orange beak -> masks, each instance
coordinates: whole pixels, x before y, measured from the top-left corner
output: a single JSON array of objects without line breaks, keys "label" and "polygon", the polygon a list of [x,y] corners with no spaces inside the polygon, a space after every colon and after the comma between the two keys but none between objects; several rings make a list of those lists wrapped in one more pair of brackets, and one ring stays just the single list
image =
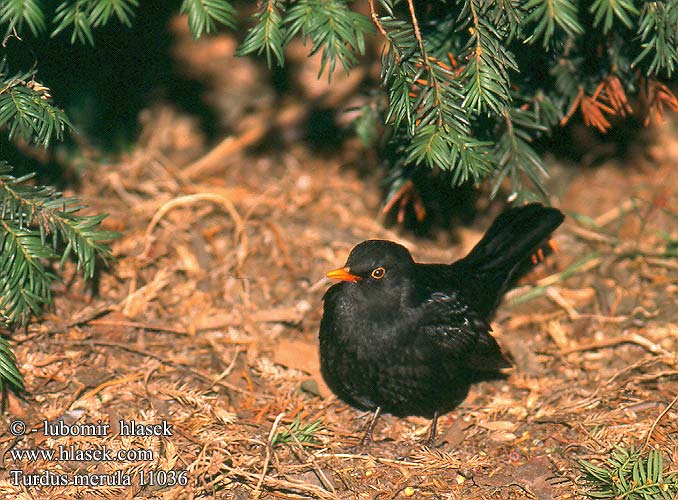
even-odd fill
[{"label": "orange beak", "polygon": [[350,274],[349,267],[344,267],[328,272],[326,275],[326,277],[343,281],[346,281],[354,283],[362,279],[361,277],[354,275]]}]

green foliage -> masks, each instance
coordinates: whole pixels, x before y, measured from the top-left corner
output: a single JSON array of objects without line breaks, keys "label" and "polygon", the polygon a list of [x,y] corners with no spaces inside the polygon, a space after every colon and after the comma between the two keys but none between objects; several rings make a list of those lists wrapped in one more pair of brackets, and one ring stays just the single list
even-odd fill
[{"label": "green foliage", "polygon": [[48,147],[52,138],[61,139],[66,128],[70,128],[70,124],[64,112],[53,105],[47,89],[35,81],[36,70],[32,70],[26,73],[9,76],[6,60],[2,59],[0,63],[0,127],[6,126],[10,140],[21,136],[27,142]]},{"label": "green foliage", "polygon": [[320,76],[326,70],[330,79],[338,61],[347,72],[357,63],[357,54],[365,54],[365,34],[370,33],[373,28],[369,20],[363,16],[350,10],[345,0],[298,0],[285,10],[286,3],[278,0],[269,0],[261,3],[260,9],[254,16],[255,24],[250,30],[239,50],[240,55],[266,52],[268,63],[271,67],[273,55],[280,66],[284,64],[284,48],[290,40],[299,35],[304,41],[310,40],[311,44],[310,55],[321,51],[321,61]]},{"label": "green foliage", "polygon": [[[138,7],[138,0],[67,0],[59,3],[54,13],[53,22],[55,26],[51,34],[54,36],[67,29],[72,29],[71,41],[79,40],[82,44],[86,42],[93,44],[92,29],[106,24],[114,17],[126,26],[130,26],[134,8]],[[47,26],[44,3],[37,0],[3,0],[0,4],[0,24],[7,24],[6,36],[15,33],[20,37],[24,30],[24,24],[27,24],[32,34],[36,37],[45,31]]]},{"label": "green foliage", "polygon": [[322,422],[321,418],[311,423],[302,424],[298,415],[289,426],[285,427],[275,434],[270,442],[273,447],[283,444],[293,442],[298,441],[301,443],[318,443],[317,433],[323,430]]},{"label": "green foliage", "polygon": [[[51,299],[50,284],[56,277],[47,270],[46,263],[60,257],[62,264],[72,253],[87,279],[93,276],[96,255],[107,256],[108,250],[101,240],[111,238],[111,234],[96,230],[103,216],[77,216],[80,206],[76,199],[63,197],[52,188],[32,186],[26,183],[30,176],[15,179],[11,174],[11,167],[0,159],[0,313],[5,326],[25,322],[31,313],[38,313]],[[61,139],[70,125],[63,111],[53,105],[48,90],[35,80],[36,70],[9,77],[6,61],[0,61],[0,126],[6,129],[10,139],[21,138],[30,143],[47,147],[53,138]],[[5,359],[5,364],[12,364],[11,359]]]},{"label": "green foliage", "polygon": [[17,366],[17,360],[7,340],[4,336],[0,336],[0,392],[4,392],[6,388],[10,388],[16,391],[21,391],[24,389],[23,378],[20,373]]},{"label": "green foliage", "polygon": [[[670,78],[678,61],[678,1],[646,2],[635,0],[500,0],[493,2],[462,0],[448,3],[377,0],[369,3],[373,19],[386,44],[382,57],[382,85],[388,102],[383,115],[387,136],[389,167],[387,192],[396,194],[419,165],[448,172],[453,185],[493,177],[492,197],[498,193],[504,179],[509,179],[512,193],[525,193],[524,180],[545,195],[543,181],[547,173],[534,142],[580,111],[586,123],[603,131],[610,126],[606,116],[629,112],[627,94],[637,93],[645,81],[662,73]],[[261,2],[247,37],[240,49],[241,54],[266,53],[268,63],[284,64],[284,46],[297,34],[312,40],[312,52],[323,50],[323,67],[329,62],[330,75],[336,59],[347,69],[356,63],[356,55],[362,54],[362,33],[366,33],[364,16],[357,14],[350,21],[347,1],[300,0],[292,2],[273,0]],[[666,87],[654,86],[656,94],[649,99],[656,113],[662,106],[676,108],[678,103]],[[368,137],[365,127],[377,106],[365,106],[356,126],[362,137]],[[359,21],[360,30],[352,32],[350,27]]]},{"label": "green foliage", "polygon": [[[526,196],[525,180],[545,196],[543,181],[547,173],[534,142],[579,111],[585,123],[604,131],[610,126],[606,116],[629,113],[628,95],[632,95],[660,70],[671,76],[677,51],[678,1],[644,3],[631,0],[600,0],[592,3],[573,0],[504,0],[493,2],[458,0],[454,8],[437,7],[434,3],[414,3],[416,19],[410,10],[410,1],[380,0],[381,11],[375,12],[379,30],[388,42],[382,60],[383,87],[389,99],[384,118],[391,131],[390,171],[414,178],[408,165],[423,165],[452,173],[448,177],[455,184],[493,178],[492,197],[498,193],[504,179],[509,178],[511,193]],[[654,94],[647,99],[655,115],[660,115],[661,100],[666,108],[678,109],[678,100],[661,84],[653,87]],[[388,175],[388,192],[395,195],[406,180],[400,175]],[[646,58],[655,57],[649,65],[640,64]],[[646,36],[642,47],[639,38]]]},{"label": "green foliage", "polygon": [[585,492],[587,497],[593,499],[630,500],[674,500],[678,494],[678,472],[665,472],[662,453],[657,449],[650,450],[646,454],[632,447],[628,449],[617,445],[600,465],[595,465],[585,460],[580,460],[580,467],[585,479],[589,486]]},{"label": "green foliage", "polygon": [[[396,163],[409,163],[451,170],[454,184],[460,184],[471,178],[479,177],[490,170],[489,142],[474,138],[471,127],[471,115],[474,110],[465,107],[464,86],[450,66],[434,55],[428,53],[425,45],[419,44],[412,25],[396,16],[395,3],[388,0],[381,2],[387,13],[380,18],[380,24],[390,43],[382,58],[382,80],[389,97],[389,107],[385,120],[396,132],[391,145],[403,150]],[[473,98],[472,108],[481,98]]]},{"label": "green foliage", "polygon": [[101,26],[107,24],[113,15],[123,24],[127,26],[131,26],[131,19],[134,14],[132,9],[138,7],[138,0],[100,0],[95,2],[93,1],[88,2],[90,10],[90,18],[94,27]]},{"label": "green foliage", "polygon": [[633,62],[634,66],[648,57],[652,58],[646,73],[654,75],[664,71],[669,78],[678,64],[678,2],[674,0],[669,0],[665,2],[645,2],[642,8],[638,31],[641,37],[643,50]]},{"label": "green foliage", "polygon": [[180,12],[188,14],[188,19],[189,27],[195,39],[201,38],[203,33],[210,33],[215,31],[218,23],[233,28],[235,27],[237,14],[235,10],[230,3],[224,0],[183,0]]},{"label": "green foliage", "polygon": [[[2,322],[8,327],[18,323],[23,325],[31,314],[39,314],[44,306],[51,302],[51,284],[57,278],[47,267],[49,262],[59,260],[62,265],[69,256],[73,255],[77,263],[77,268],[88,279],[94,275],[96,258],[110,258],[110,251],[103,241],[117,237],[115,233],[100,230],[99,226],[105,215],[82,216],[77,213],[83,208],[77,199],[64,197],[51,187],[34,186],[26,182],[33,176],[29,175],[17,179],[11,175],[12,168],[5,162],[0,161],[0,313]],[[7,384],[16,389],[23,388],[13,355],[5,343],[0,346],[0,388]]]},{"label": "green foliage", "polygon": [[557,29],[561,29],[566,35],[572,38],[583,33],[584,29],[579,21],[578,12],[578,8],[576,0],[529,0],[525,6],[525,10],[530,12],[524,23],[528,25],[534,23],[533,33],[528,37],[526,41],[531,43],[536,42],[541,39],[545,48],[547,47],[549,42],[557,34]]},{"label": "green foliage", "polygon": [[288,38],[283,16],[285,10],[286,2],[279,0],[270,0],[263,2],[261,8],[254,16],[255,24],[249,31],[247,36],[241,45],[238,52],[240,55],[244,55],[254,53],[260,54],[265,51],[269,67],[272,67],[272,59],[274,56],[279,66],[283,66],[285,60],[284,47]]},{"label": "green foliage", "polygon": [[614,18],[618,18],[628,29],[633,29],[633,22],[632,17],[638,16],[639,12],[635,6],[633,0],[595,0],[592,4],[589,9],[594,16],[594,26],[598,27],[601,21],[603,21],[603,31],[606,35],[613,26]]},{"label": "green foliage", "polygon": [[[605,132],[610,126],[609,116],[630,113],[629,97],[646,88],[647,116],[661,116],[662,109],[678,109],[678,101],[661,79],[671,79],[678,66],[678,0],[599,0],[518,0],[431,2],[408,0],[369,0],[361,4],[370,9],[370,17],[360,12],[351,0],[263,0],[257,3],[239,55],[264,54],[269,66],[285,64],[285,47],[296,37],[309,44],[309,54],[321,54],[320,73],[331,77],[338,65],[348,72],[366,51],[366,36],[377,31],[384,42],[381,79],[386,105],[371,104],[362,108],[367,115],[356,126],[362,137],[375,136],[377,127],[369,134],[366,129],[377,109],[384,127],[389,168],[387,192],[394,193],[421,167],[445,171],[454,185],[493,179],[493,197],[507,178],[514,194],[523,193],[525,181],[543,194],[545,170],[535,141],[579,113],[589,125]],[[6,34],[22,34],[26,27],[36,35],[53,23],[52,36],[69,31],[72,42],[93,43],[93,29],[114,20],[128,26],[140,5],[138,0],[61,0],[55,3],[53,16],[48,3],[37,0],[0,0],[0,24],[6,25]],[[215,31],[219,25],[234,28],[239,17],[230,0],[182,0],[180,11],[186,14],[194,38]],[[39,102],[26,85],[18,85],[14,92],[32,112],[59,113],[50,104]],[[7,103],[0,118],[9,121]],[[46,128],[38,135],[50,137]],[[36,123],[56,123],[40,119]]]},{"label": "green foliage", "polygon": [[516,108],[504,112],[505,127],[496,144],[494,154],[497,159],[498,171],[490,194],[494,197],[499,190],[504,179],[508,176],[512,181],[511,192],[517,192],[521,189],[518,181],[521,171],[525,173],[535,186],[541,188],[541,178],[547,175],[538,154],[530,145],[532,140],[531,131],[542,132],[548,131],[536,111]]},{"label": "green foliage", "polygon": [[106,215],[84,216],[77,214],[83,207],[77,199],[64,197],[52,187],[36,186],[26,183],[33,176],[29,175],[17,179],[11,175],[12,169],[6,162],[0,161],[0,270],[0,308],[6,323],[25,322],[30,313],[39,313],[43,305],[51,301],[50,284],[56,277],[46,269],[46,262],[59,259],[62,265],[69,256],[73,255],[77,262],[77,268],[88,279],[94,276],[96,257],[110,258],[110,251],[103,241],[117,237],[115,233],[100,230],[99,225]]},{"label": "green foliage", "polygon": [[8,23],[7,34],[8,35],[14,32],[21,33],[24,28],[24,23],[28,25],[32,33],[36,35],[44,31],[46,24],[45,19],[40,0],[3,0],[0,4],[0,24]]},{"label": "green foliage", "polygon": [[509,105],[511,100],[509,90],[510,82],[509,71],[518,71],[518,67],[513,55],[505,46],[512,28],[511,17],[491,15],[495,12],[488,3],[475,0],[465,2],[459,19],[467,19],[468,23],[462,23],[458,28],[469,30],[471,34],[464,50],[468,62],[461,78],[466,82],[463,108],[480,113],[488,110],[496,114],[501,114]]},{"label": "green foliage", "polygon": [[[34,37],[46,32],[50,19],[53,26],[49,35],[56,36],[63,32],[70,32],[71,43],[78,42],[94,45],[93,29],[106,25],[114,19],[126,26],[131,26],[136,10],[139,6],[139,0],[61,0],[57,2],[46,2],[39,0],[0,0],[0,25],[6,25],[5,37],[13,35],[20,37],[24,35],[26,24]],[[203,34],[214,32],[219,24],[234,28],[236,25],[237,13],[228,0],[183,0],[179,11],[188,15],[189,26],[194,37],[199,39]]]},{"label": "green foliage", "polygon": [[92,29],[107,24],[113,16],[120,22],[129,28],[134,14],[134,8],[138,7],[138,0],[73,0],[57,5],[54,20],[55,27],[50,36],[55,36],[68,29],[72,29],[71,44],[77,40],[81,43],[88,43],[94,45]]}]

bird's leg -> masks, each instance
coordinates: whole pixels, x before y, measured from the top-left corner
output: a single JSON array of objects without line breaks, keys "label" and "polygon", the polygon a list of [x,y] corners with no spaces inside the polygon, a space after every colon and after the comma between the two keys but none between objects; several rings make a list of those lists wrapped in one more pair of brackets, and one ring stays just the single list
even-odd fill
[{"label": "bird's leg", "polygon": [[428,439],[426,441],[426,445],[433,448],[434,444],[436,435],[437,421],[439,415],[437,411],[435,412],[434,412],[430,427]]},{"label": "bird's leg", "polygon": [[360,444],[360,448],[363,449],[367,445],[372,442],[372,436],[373,430],[379,417],[381,413],[381,407],[377,407],[374,413],[361,440]]}]

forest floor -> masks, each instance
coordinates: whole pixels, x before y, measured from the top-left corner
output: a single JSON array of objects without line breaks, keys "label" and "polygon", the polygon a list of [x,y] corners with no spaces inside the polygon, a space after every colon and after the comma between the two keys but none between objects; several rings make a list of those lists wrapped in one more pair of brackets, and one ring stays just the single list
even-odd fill
[{"label": "forest floor", "polygon": [[[494,336],[515,362],[506,379],[476,384],[460,407],[440,418],[436,448],[425,447],[428,420],[384,415],[375,428],[375,442],[366,452],[357,449],[366,416],[334,398],[323,384],[318,368],[317,336],[327,271],[341,266],[353,245],[367,238],[388,238],[406,244],[420,262],[451,262],[467,253],[502,207],[484,202],[472,221],[433,231],[425,239],[383,222],[379,174],[352,167],[363,153],[353,143],[321,154],[295,138],[295,123],[303,122],[304,106],[297,102],[274,113],[255,108],[232,129],[232,139],[206,157],[205,139],[194,119],[164,104],[149,109],[141,116],[142,132],[133,151],[108,165],[91,162],[76,193],[95,212],[109,213],[104,226],[123,235],[112,243],[115,260],[89,285],[68,265],[51,314],[12,337],[28,393],[22,398],[9,395],[6,422],[19,418],[31,429],[42,429],[44,420],[68,424],[111,423],[107,436],[47,436],[41,431],[17,437],[1,432],[0,494],[12,499],[113,498],[313,498],[586,499],[580,459],[601,464],[617,446],[661,450],[667,469],[678,470],[678,263],[675,244],[678,237],[678,132],[668,124],[648,132],[648,148],[592,168],[552,163],[553,203],[568,215],[554,237],[559,250],[527,275],[505,300],[492,325]],[[61,445],[81,449],[105,446],[112,451],[152,450],[153,458],[139,453],[128,461],[16,460],[10,450],[43,448],[57,450]],[[131,486],[25,486],[12,481],[10,469],[33,477],[117,477]],[[214,101],[227,110],[235,106],[233,85],[260,96],[267,92],[246,87],[254,70],[240,59]],[[119,436],[119,423],[168,424],[163,436]],[[232,49],[227,41],[204,47],[204,66],[194,65],[206,72]],[[248,147],[277,132],[283,136],[275,151]]]}]

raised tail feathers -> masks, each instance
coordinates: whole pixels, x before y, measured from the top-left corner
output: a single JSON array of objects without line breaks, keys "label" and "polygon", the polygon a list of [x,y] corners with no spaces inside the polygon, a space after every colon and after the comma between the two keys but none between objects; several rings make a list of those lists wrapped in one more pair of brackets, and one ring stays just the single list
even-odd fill
[{"label": "raised tail feathers", "polygon": [[534,252],[541,249],[552,233],[564,220],[564,214],[555,208],[546,207],[538,203],[533,203],[524,206],[511,208],[498,216],[483,237],[467,256],[456,263],[464,268],[465,272],[478,278],[478,284],[472,288],[483,288],[479,292],[485,295],[483,302],[489,304],[494,308],[521,265],[529,261]]}]

